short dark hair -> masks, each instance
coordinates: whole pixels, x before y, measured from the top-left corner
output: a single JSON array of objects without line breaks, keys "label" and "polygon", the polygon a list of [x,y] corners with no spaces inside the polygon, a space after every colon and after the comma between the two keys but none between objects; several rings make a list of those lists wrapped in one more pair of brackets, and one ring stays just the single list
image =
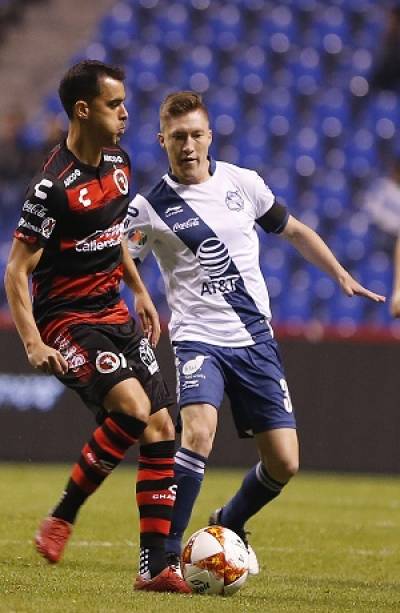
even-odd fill
[{"label": "short dark hair", "polygon": [[209,122],[209,116],[208,111],[202,99],[201,95],[193,91],[188,90],[186,91],[180,91],[169,94],[162,103],[160,107],[160,127],[162,131],[164,122],[170,117],[178,117],[197,110],[201,110]]},{"label": "short dark hair", "polygon": [[100,87],[99,78],[107,76],[119,81],[124,81],[125,77],[125,73],[123,69],[119,67],[106,64],[96,60],[85,60],[72,66],[65,74],[60,83],[58,93],[64,109],[68,115],[69,119],[73,119],[73,111],[75,103],[79,100],[84,100],[89,102],[100,94]]}]

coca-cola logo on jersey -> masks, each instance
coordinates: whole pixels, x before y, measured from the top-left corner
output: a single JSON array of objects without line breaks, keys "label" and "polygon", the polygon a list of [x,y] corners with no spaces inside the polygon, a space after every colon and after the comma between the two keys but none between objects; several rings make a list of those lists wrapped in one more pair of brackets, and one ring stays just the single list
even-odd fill
[{"label": "coca-cola logo on jersey", "polygon": [[122,242],[123,222],[115,225],[105,230],[99,230],[84,238],[76,242],[75,249],[78,252],[94,252],[117,246]]},{"label": "coca-cola logo on jersey", "polygon": [[174,223],[172,229],[174,233],[176,233],[183,230],[189,229],[196,226],[199,226],[199,217],[194,217],[186,220],[186,221]]}]

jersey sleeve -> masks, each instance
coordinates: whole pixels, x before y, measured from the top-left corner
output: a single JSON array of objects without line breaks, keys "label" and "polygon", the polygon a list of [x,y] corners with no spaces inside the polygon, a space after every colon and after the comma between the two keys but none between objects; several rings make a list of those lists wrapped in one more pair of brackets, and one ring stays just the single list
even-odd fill
[{"label": "jersey sleeve", "polygon": [[145,258],[151,249],[152,241],[152,226],[150,217],[147,206],[147,202],[144,197],[139,194],[128,204],[128,210],[124,225],[124,235],[128,242],[128,249],[132,259],[142,262]]},{"label": "jersey sleeve", "polygon": [[29,186],[26,193],[25,200],[22,206],[21,215],[14,234],[15,238],[31,244],[44,248],[50,240],[57,225],[60,221],[61,213],[66,196],[64,191],[53,177],[45,174],[41,174],[36,176]]},{"label": "jersey sleeve", "polygon": [[275,196],[271,190],[261,177],[256,172],[251,172],[254,177],[253,184],[253,196],[255,220],[267,233],[281,233],[285,227],[289,217],[289,212],[286,206],[281,203],[277,202]]},{"label": "jersey sleeve", "polygon": [[260,176],[256,173],[254,173],[255,177],[254,184],[254,193],[255,215],[255,219],[258,219],[264,216],[272,207],[275,201],[275,196],[271,190]]}]

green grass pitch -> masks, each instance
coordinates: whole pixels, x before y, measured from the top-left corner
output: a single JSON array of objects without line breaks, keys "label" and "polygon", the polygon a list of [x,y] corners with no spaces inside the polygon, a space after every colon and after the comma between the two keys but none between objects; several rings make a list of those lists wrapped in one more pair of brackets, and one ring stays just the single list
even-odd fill
[{"label": "green grass pitch", "polygon": [[[138,548],[137,513],[134,494],[135,467],[127,465],[118,469],[89,501],[82,511],[63,561],[57,566],[48,565],[32,548],[32,538],[38,523],[56,501],[68,476],[69,466],[0,464],[0,613],[119,613],[136,611],[142,613],[173,613],[233,612],[237,613],[290,612],[343,612],[377,613],[400,610],[400,479],[396,477],[380,477],[302,473],[296,477],[281,496],[249,522],[252,542],[262,565],[261,575],[249,579],[241,591],[231,598],[199,596],[143,594],[132,591],[132,582],[137,568]],[[224,502],[241,481],[241,472],[209,469],[187,534],[205,525],[209,512]]]}]

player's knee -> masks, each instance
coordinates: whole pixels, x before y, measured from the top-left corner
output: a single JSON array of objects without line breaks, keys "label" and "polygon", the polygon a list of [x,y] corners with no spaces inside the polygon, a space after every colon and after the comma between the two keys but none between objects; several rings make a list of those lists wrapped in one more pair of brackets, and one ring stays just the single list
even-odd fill
[{"label": "player's knee", "polygon": [[147,427],[144,433],[144,440],[149,442],[173,440],[175,439],[175,429],[171,418],[167,410],[168,409],[163,409],[150,416]]},{"label": "player's knee", "polygon": [[130,379],[117,383],[106,395],[103,402],[104,407],[108,412],[112,411],[124,414],[135,418],[147,424],[150,416],[151,406],[149,398],[139,382],[134,379]]},{"label": "player's knee", "polygon": [[142,398],[139,405],[136,400],[126,397],[119,402],[115,410],[126,415],[133,417],[147,424],[148,424],[150,415],[150,400],[146,397]]},{"label": "player's knee", "polygon": [[162,440],[174,440],[175,438],[175,427],[170,417],[169,419],[164,421],[161,428],[160,433]]},{"label": "player's knee", "polygon": [[266,466],[267,471],[272,478],[281,483],[287,483],[292,477],[296,475],[299,469],[299,462],[297,458],[289,458],[280,458],[273,460],[275,461],[264,462],[264,466]]},{"label": "player's knee", "polygon": [[297,473],[299,469],[299,461],[295,459],[289,459],[285,461],[284,461],[282,465],[282,470],[285,475],[285,480],[288,481],[297,474]]},{"label": "player's knee", "polygon": [[189,432],[185,432],[184,441],[184,446],[189,449],[203,456],[208,457],[212,449],[213,442],[215,433],[211,431],[207,428],[201,427],[196,428],[191,428]]}]

